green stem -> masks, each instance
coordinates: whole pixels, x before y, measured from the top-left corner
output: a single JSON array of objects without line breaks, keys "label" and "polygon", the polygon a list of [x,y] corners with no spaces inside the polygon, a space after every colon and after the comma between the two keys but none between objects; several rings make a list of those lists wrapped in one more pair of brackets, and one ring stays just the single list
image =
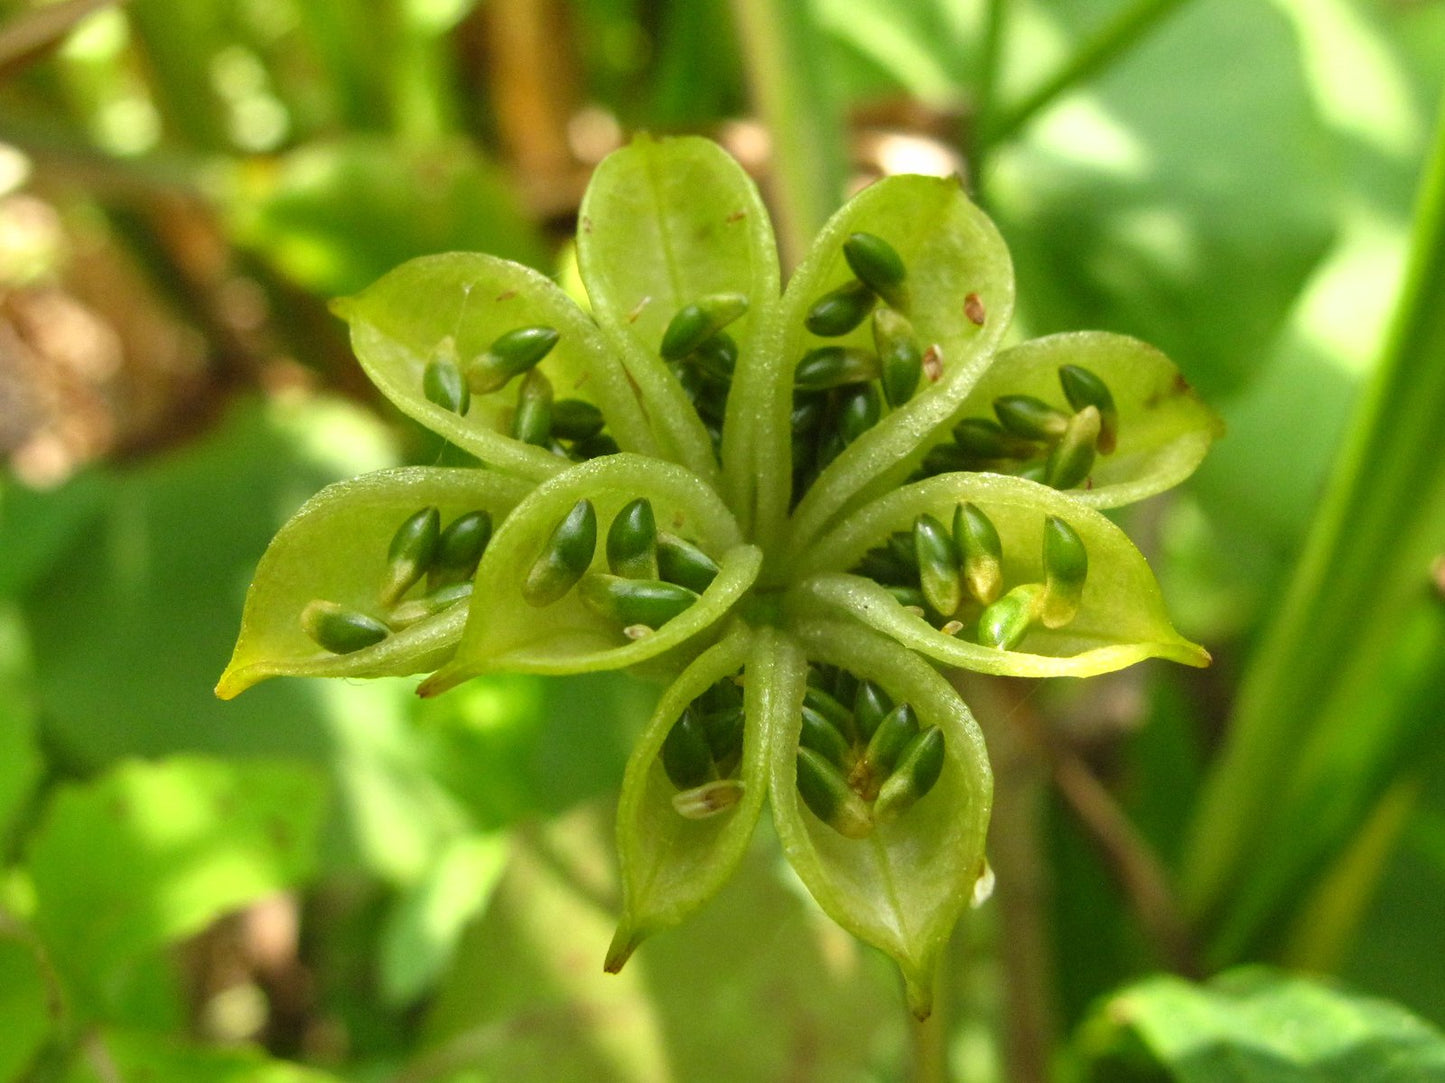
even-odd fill
[{"label": "green stem", "polygon": [[975,104],[970,131],[965,133],[964,146],[969,148],[970,168],[973,177],[979,177],[982,166],[982,143],[980,135],[992,126],[997,104],[999,78],[1006,20],[1008,12],[1008,0],[988,0],[975,94]]},{"label": "green stem", "polygon": [[982,117],[974,152],[981,154],[1019,132],[1025,125],[1067,91],[1091,78],[1124,53],[1168,15],[1181,6],[1187,0],[1136,0],[1084,43],[1058,70],[1022,101],[994,119]]}]

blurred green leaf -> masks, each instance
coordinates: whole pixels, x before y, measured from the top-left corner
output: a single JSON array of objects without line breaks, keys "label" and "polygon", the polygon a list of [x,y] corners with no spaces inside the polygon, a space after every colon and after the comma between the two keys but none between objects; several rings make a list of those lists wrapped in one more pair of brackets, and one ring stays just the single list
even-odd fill
[{"label": "blurred green leaf", "polygon": [[36,725],[34,695],[30,684],[31,668],[24,628],[12,606],[0,600],[0,853],[7,844],[12,823],[25,807],[40,776],[44,765],[35,738]]},{"label": "blurred green leaf", "polygon": [[62,974],[89,1011],[104,1011],[128,963],[152,949],[196,931],[220,914],[261,896],[302,883],[312,872],[324,793],[322,779],[312,768],[278,762],[227,763],[201,758],[179,757],[158,763],[125,762],[92,784],[64,786],[56,793],[28,848],[28,866],[34,881],[37,904],[34,925]]},{"label": "blurred green leaf", "polygon": [[0,1028],[0,1079],[13,1080],[22,1078],[22,1071],[39,1050],[51,1028],[49,993],[35,948],[0,926],[0,1019],[5,1022]]},{"label": "blurred green leaf", "polygon": [[141,1031],[115,1028],[97,1031],[85,1041],[81,1055],[66,1077],[66,1083],[112,1083],[117,1080],[151,1083],[338,1083],[341,1078],[319,1070],[271,1058],[259,1051],[245,1048],[217,1048],[192,1045],[175,1038]]}]

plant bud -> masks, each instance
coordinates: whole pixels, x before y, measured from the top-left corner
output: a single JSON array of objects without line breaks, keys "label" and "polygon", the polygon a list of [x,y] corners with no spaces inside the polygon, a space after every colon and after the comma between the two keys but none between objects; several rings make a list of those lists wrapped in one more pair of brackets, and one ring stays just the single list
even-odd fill
[{"label": "plant bud", "polygon": [[719,572],[719,567],[711,558],[693,543],[667,532],[658,532],[656,541],[658,565],[661,579],[687,588],[699,594],[705,592]]},{"label": "plant bud", "polygon": [[1004,430],[997,422],[987,418],[966,418],[955,425],[952,431],[956,443],[970,458],[987,460],[1031,457],[1037,449],[1032,443]]},{"label": "plant bud", "polygon": [[826,408],[826,395],[811,393],[800,393],[794,395],[794,404],[790,419],[792,433],[811,433],[821,424]]},{"label": "plant bud", "polygon": [[739,350],[736,341],[726,331],[720,331],[697,347],[687,359],[689,363],[697,367],[700,372],[712,379],[726,384],[731,382],[739,354]]},{"label": "plant bud", "polygon": [[307,604],[300,613],[300,624],[308,636],[324,649],[336,654],[348,654],[379,643],[390,634],[386,625],[364,614],[329,601],[317,599]]},{"label": "plant bud", "polygon": [[869,775],[877,783],[892,773],[904,750],[919,732],[916,714],[910,704],[901,703],[891,709],[880,721],[869,742],[862,761]]},{"label": "plant bud", "polygon": [[1026,395],[1006,395],[994,400],[994,410],[1003,428],[1017,436],[1031,440],[1053,441],[1062,437],[1067,428],[1070,416],[1035,397]]},{"label": "plant bud", "polygon": [[974,468],[975,462],[955,443],[945,442],[934,446],[926,453],[921,464],[924,471],[930,476],[946,473],[966,471]]},{"label": "plant bud", "polygon": [[1045,575],[1045,595],[1042,608],[1041,621],[1047,628],[1054,629],[1065,626],[1075,618],[1080,604],[1088,570],[1087,550],[1077,532],[1061,518],[1051,516],[1046,520],[1043,543],[1043,563]]},{"label": "plant bud", "polygon": [[682,306],[673,317],[664,333],[660,349],[662,359],[669,361],[678,361],[690,354],[705,342],[746,312],[748,307],[748,298],[741,293],[719,293],[705,296],[693,303]]},{"label": "plant bud", "polygon": [[1078,412],[1091,405],[1099,411],[1100,427],[1097,443],[1099,453],[1107,455],[1114,451],[1117,443],[1118,413],[1112,395],[1104,381],[1090,370],[1074,365],[1063,365],[1058,371],[1060,382],[1065,395],[1071,406]]},{"label": "plant bud", "polygon": [[607,536],[606,551],[608,565],[613,574],[634,579],[659,579],[654,512],[647,498],[638,498],[625,505],[613,520]]},{"label": "plant bud", "polygon": [[858,278],[894,308],[907,310],[907,299],[905,285],[906,267],[897,250],[887,241],[873,234],[856,231],[848,237],[843,246],[845,260]]},{"label": "plant bud", "polygon": [[894,820],[930,791],[941,775],[945,751],[943,733],[937,726],[931,726],[913,738],[901,753],[898,765],[880,788],[873,810],[875,820],[880,824]]},{"label": "plant bud", "polygon": [[841,770],[847,770],[851,756],[851,747],[848,741],[828,719],[805,703],[801,710],[801,727],[799,741],[800,747],[809,748],[823,756]]},{"label": "plant bud", "polygon": [[926,599],[921,589],[914,587],[890,585],[885,588],[901,606],[910,609],[916,609],[919,615],[923,614],[926,604]]},{"label": "plant bud", "polygon": [[921,514],[914,523],[914,538],[922,591],[930,606],[943,616],[952,616],[962,603],[962,582],[953,540],[940,522],[929,514]]},{"label": "plant bud", "polygon": [[813,750],[801,747],[797,754],[796,766],[798,791],[809,810],[828,826],[848,838],[861,839],[870,834],[873,828],[871,813],[867,805],[849,786],[847,781],[833,764]]},{"label": "plant bud", "polygon": [[539,607],[553,603],[563,597],[582,577],[591,563],[596,547],[597,524],[595,510],[589,500],[578,502],[553,531],[529,570],[522,587],[523,598],[530,604]]},{"label": "plant bud", "polygon": [[472,360],[465,368],[466,380],[472,393],[484,394],[500,389],[515,376],[531,369],[549,354],[560,338],[557,329],[544,326],[532,326],[514,329],[498,337],[485,352]]},{"label": "plant bud", "polygon": [[997,599],[1002,589],[1002,544],[994,524],[977,506],[965,501],[956,507],[953,524],[954,540],[960,559],[963,578],[970,594],[980,603],[988,605]]},{"label": "plant bud", "polygon": [[620,452],[620,447],[612,436],[606,433],[600,433],[594,436],[579,440],[573,445],[573,453],[583,461]]},{"label": "plant bud", "polygon": [[1043,584],[1031,583],[1017,586],[987,607],[978,619],[978,642],[982,645],[1005,650],[1013,649],[1041,614],[1045,590]]},{"label": "plant bud", "polygon": [[690,607],[698,599],[698,594],[685,587],[657,579],[631,579],[599,572],[585,575],[579,585],[581,598],[594,612],[627,626],[642,624],[655,630]]},{"label": "plant bud", "polygon": [[552,434],[558,438],[575,441],[586,440],[599,434],[604,426],[605,420],[601,411],[597,406],[583,399],[563,398],[552,402]]},{"label": "plant bud", "polygon": [[683,712],[664,740],[660,754],[661,763],[669,779],[678,790],[691,789],[717,778],[711,750],[700,720],[689,708]]},{"label": "plant bud", "polygon": [[860,738],[865,741],[871,740],[882,720],[893,707],[892,701],[880,687],[871,681],[865,679],[859,685],[854,702],[853,714]]},{"label": "plant bud", "polygon": [[874,342],[880,359],[881,379],[884,397],[890,407],[897,408],[910,400],[917,388],[923,367],[923,357],[909,321],[891,308],[880,308],[873,313]]},{"label": "plant bud", "polygon": [[520,385],[512,425],[512,436],[522,442],[541,447],[547,447],[551,444],[552,428],[552,405],[553,393],[551,383],[540,370],[534,369],[527,373]]},{"label": "plant bud", "polygon": [[438,554],[440,533],[440,515],[437,507],[429,506],[419,510],[407,518],[394,533],[388,549],[388,563],[380,593],[383,606],[392,606],[429,571]]},{"label": "plant bud", "polygon": [[825,719],[849,741],[857,740],[857,731],[851,710],[835,696],[822,689],[810,686],[805,691],[804,706],[816,712]]},{"label": "plant bud", "polygon": [[811,350],[799,361],[795,369],[794,386],[806,390],[822,390],[854,384],[863,384],[878,378],[880,374],[879,359],[874,353],[852,347],[826,346]]},{"label": "plant bud", "polygon": [[460,515],[440,533],[436,555],[428,575],[428,587],[432,590],[453,583],[471,580],[490,540],[493,526],[491,514],[483,509]]},{"label": "plant bud", "polygon": [[470,391],[457,362],[454,340],[448,335],[437,348],[423,371],[423,393],[428,400],[454,413],[464,415],[468,412],[470,404]]},{"label": "plant bud", "polygon": [[725,774],[733,768],[741,754],[745,729],[745,716],[743,707],[739,705],[700,713],[701,720],[714,760],[720,772]]},{"label": "plant bud", "polygon": [[705,783],[697,787],[680,791],[671,799],[675,810],[682,816],[689,819],[705,819],[727,810],[740,802],[745,792],[745,784],[739,779],[724,778]]},{"label": "plant bud", "polygon": [[870,383],[841,391],[842,398],[838,416],[838,432],[845,445],[852,442],[877,423],[881,416],[882,402],[877,388]]},{"label": "plant bud", "polygon": [[1094,406],[1087,406],[1071,419],[1063,436],[1051,451],[1045,466],[1044,483],[1059,490],[1072,488],[1085,480],[1094,462],[1096,445],[1100,430],[1100,414]]},{"label": "plant bud", "polygon": [[808,331],[820,337],[836,337],[844,335],[856,328],[869,314],[876,302],[876,294],[864,283],[854,279],[825,294],[814,303],[806,317],[805,324]]}]

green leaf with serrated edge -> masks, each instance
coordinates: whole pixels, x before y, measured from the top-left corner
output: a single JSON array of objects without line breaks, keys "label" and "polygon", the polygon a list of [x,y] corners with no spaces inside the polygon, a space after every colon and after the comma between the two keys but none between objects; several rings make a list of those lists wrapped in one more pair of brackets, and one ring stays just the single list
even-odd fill
[{"label": "green leaf with serrated edge", "polygon": [[[905,645],[948,665],[980,672],[1016,676],[1089,676],[1116,670],[1152,656],[1197,666],[1208,664],[1208,652],[1181,637],[1171,626],[1157,583],[1146,561],[1124,533],[1099,512],[1080,505],[1072,496],[1023,479],[987,474],[956,473],[914,483],[859,509],[811,548],[799,563],[798,574],[807,577],[794,588],[798,606],[805,597],[834,605]],[[898,604],[883,586],[848,573],[871,547],[884,544],[893,531],[910,529],[919,513],[951,517],[956,506],[965,500],[974,503],[996,526],[1003,544],[1003,579],[1005,588],[1044,581],[1042,542],[1045,523],[1050,514],[1064,520],[1079,534],[1088,555],[1088,572],[1079,613],[1067,626],[1052,631],[1039,624],[1028,632],[1016,651],[1002,651],[944,634]]]},{"label": "green leaf with serrated edge", "polygon": [[1095,456],[1088,486],[1068,490],[1077,501],[1096,508],[1118,507],[1164,491],[1188,477],[1202,460],[1213,440],[1223,435],[1223,421],[1198,398],[1170,359],[1150,345],[1129,337],[1102,332],[1072,332],[1036,339],[1000,352],[954,416],[954,422],[966,417],[993,418],[992,401],[1002,395],[1023,394],[1034,396],[1062,410],[1072,412],[1057,374],[1062,365],[1078,365],[1099,376],[1111,392],[1119,414],[1117,447],[1111,454]]},{"label": "green leaf with serrated edge", "polygon": [[[727,328],[740,349],[739,375],[771,355],[762,334],[768,309],[775,304],[780,291],[779,268],[770,220],[753,184],[741,167],[714,142],[695,137],[655,139],[640,134],[630,145],[613,153],[597,167],[581,205],[578,234],[578,263],[598,323],[617,346],[643,400],[664,456],[684,465],[712,484],[720,477],[712,444],[680,384],[662,361],[659,351],[664,331],[679,308],[711,293],[740,293],[749,299],[749,310]],[[752,462],[742,461],[729,474],[729,491],[740,496]],[[750,507],[747,500],[733,500],[734,508]]]},{"label": "green leaf with serrated edge", "polygon": [[357,295],[334,302],[332,308],[350,324],[353,349],[370,379],[402,412],[490,465],[536,480],[565,470],[569,460],[510,436],[519,379],[489,394],[473,394],[467,415],[459,415],[427,398],[422,385],[426,366],[439,353],[453,355],[463,369],[502,335],[523,327],[542,326],[557,329],[560,340],[539,365],[560,398],[580,398],[599,406],[621,448],[653,454],[656,447],[625,371],[592,321],[550,279],[518,264],[477,253],[446,253],[414,259],[400,266]]},{"label": "green leaf with serrated edge", "polygon": [[[790,485],[790,383],[794,364],[808,350],[827,343],[873,350],[872,325],[865,323],[843,338],[823,340],[807,332],[803,321],[814,300],[853,276],[841,249],[849,234],[863,230],[887,240],[899,253],[907,268],[908,311],[920,348],[937,347],[942,375],[933,383],[925,376],[911,401],[890,413],[841,453],[815,481],[795,511],[792,532],[795,553],[838,517],[864,500],[891,490],[912,472],[927,451],[921,437],[947,422],[987,364],[1012,315],[1013,273],[1006,246],[990,220],[970,202],[956,179],[899,176],[887,178],[860,193],[833,217],[788,285],[774,334],[778,360],[770,386],[758,389],[754,401],[736,407],[765,422],[756,434],[756,459],[768,506],[787,508]],[[975,294],[984,314],[981,327],[968,316],[965,300]],[[739,400],[736,388],[729,408]]]},{"label": "green leaf with serrated edge", "polygon": [[[662,654],[716,622],[753,583],[762,560],[757,548],[745,545],[735,520],[715,492],[689,471],[673,464],[623,453],[581,464],[542,484],[497,529],[477,571],[472,609],[461,644],[450,662],[419,688],[420,695],[434,695],[484,671],[504,671],[558,674],[627,667]],[[602,616],[584,604],[575,588],[550,605],[532,606],[523,599],[522,584],[554,528],[581,498],[593,502],[602,535],[622,508],[642,495],[650,499],[658,527],[692,540],[721,564],[719,575],[693,606],[651,633],[632,641],[615,621]],[[590,570],[607,572],[605,546],[598,545]]]},{"label": "green leaf with serrated edge", "polygon": [[[680,923],[715,894],[733,872],[753,832],[767,789],[767,681],[753,678],[768,664],[773,631],[764,629],[753,635],[740,622],[716,645],[699,656],[664,693],[653,716],[635,744],[624,779],[617,815],[617,836],[624,896],[623,915],[606,960],[606,969],[616,973],[645,936]],[[664,771],[659,754],[665,739],[687,706],[716,682],[733,677],[747,663],[746,691],[747,724],[738,776],[743,786],[742,799],[732,807],[702,820],[683,817],[672,804],[677,790]]]},{"label": "green leaf with serrated edge", "polygon": [[[955,690],[927,663],[887,639],[855,625],[828,621],[803,621],[779,637],[768,694],[779,719],[770,728],[770,794],[776,826],[790,864],[825,911],[844,928],[893,957],[904,974],[910,1008],[921,1018],[929,1015],[937,960],[982,871],[985,834],[992,803],[992,777],[981,732]],[[809,812],[797,792],[795,762],[807,660],[836,665],[876,683],[896,702],[911,703],[922,727],[940,726],[945,738],[945,760],[939,780],[925,796],[892,823],[878,824],[865,839],[846,839]]]},{"label": "green leaf with serrated edge", "polygon": [[299,617],[304,606],[315,598],[330,601],[381,618],[379,592],[385,579],[388,547],[395,529],[421,506],[438,506],[444,525],[468,511],[484,510],[500,521],[533,488],[531,482],[477,469],[411,467],[381,471],[328,486],[306,503],[273,539],[261,561],[247,595],[240,633],[231,660],[215,689],[218,696],[228,699],[270,676],[385,676],[431,671],[447,660],[461,638],[467,607],[464,603],[398,631],[374,646],[341,656],[321,649],[303,630]]}]

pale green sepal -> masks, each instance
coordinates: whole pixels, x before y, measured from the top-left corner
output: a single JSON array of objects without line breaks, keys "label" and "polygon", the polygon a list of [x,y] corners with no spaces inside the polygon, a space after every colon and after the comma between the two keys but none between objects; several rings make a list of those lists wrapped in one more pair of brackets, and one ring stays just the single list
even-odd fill
[{"label": "pale green sepal", "polygon": [[[916,469],[929,447],[921,437],[950,421],[991,357],[1012,315],[1013,275],[1007,248],[991,221],[968,199],[956,178],[891,176],[863,191],[839,211],[820,234],[810,254],[790,280],[779,315],[783,327],[778,347],[782,358],[791,364],[811,349],[826,344],[872,348],[874,333],[867,322],[844,337],[824,340],[806,332],[803,319],[814,300],[853,276],[842,249],[847,236],[861,230],[885,239],[906,265],[909,299],[908,318],[921,351],[936,347],[943,371],[935,383],[923,377],[913,397],[856,440],[821,473],[795,511],[792,533],[796,553],[827,525],[861,501],[893,489]],[[766,426],[757,433],[759,465],[773,471],[788,463],[787,396],[784,388],[791,373],[781,373],[772,392],[782,407],[780,438]],[[965,312],[964,297],[976,292],[988,316],[980,327]],[[742,405],[736,387],[728,407],[758,413],[759,404]],[[791,479],[785,469],[780,482],[785,513]]]},{"label": "pale green sepal", "polygon": [[747,683],[747,723],[740,766],[741,800],[714,815],[694,819],[679,813],[673,799],[678,792],[661,765],[659,753],[671,729],[687,706],[716,682],[732,676],[753,658],[768,659],[758,648],[765,633],[755,636],[739,623],[718,644],[701,654],[665,691],[651,720],[635,743],[624,778],[617,816],[617,838],[623,885],[623,915],[607,956],[606,970],[616,973],[644,937],[679,923],[713,896],[732,874],[752,834],[767,790],[765,711],[758,705],[765,690],[749,668]]},{"label": "pale green sepal", "polygon": [[1135,502],[1174,486],[1188,477],[1202,460],[1213,440],[1224,434],[1223,421],[1198,398],[1170,359],[1152,346],[1132,338],[1104,332],[1070,332],[1035,339],[1003,351],[978,382],[954,418],[993,417],[992,401],[1002,395],[1029,394],[1066,411],[1071,408],[1060,383],[1059,368],[1077,364],[1099,378],[1111,393],[1117,417],[1117,437],[1113,452],[1096,457],[1090,469],[1090,488],[1071,490],[1070,497],[1091,507],[1108,508]]},{"label": "pale green sepal", "polygon": [[[1123,532],[1099,512],[1079,504],[1075,493],[1062,493],[1023,479],[991,474],[954,473],[911,484],[861,508],[812,547],[800,564],[799,573],[811,577],[794,588],[794,593],[846,609],[858,619],[942,663],[975,671],[1016,676],[1089,676],[1116,670],[1152,656],[1196,666],[1208,665],[1208,652],[1180,636],[1171,625],[1156,581],[1143,556]],[[1077,616],[1059,630],[1036,626],[1025,637],[1019,651],[1002,651],[941,633],[923,619],[906,611],[884,587],[858,576],[833,574],[853,568],[869,548],[885,544],[891,532],[910,529],[919,514],[950,515],[959,502],[971,501],[993,522],[1002,540],[1004,587],[1044,581],[1043,536],[1048,516],[1060,517],[1077,533],[1087,552],[1088,572]]]},{"label": "pale green sepal", "polygon": [[778,263],[770,220],[750,178],[730,156],[713,142],[697,137],[654,139],[643,134],[607,158],[596,168],[579,212],[578,263],[597,322],[619,351],[644,401],[662,456],[684,465],[712,484],[720,475],[712,442],[677,379],[659,355],[664,332],[679,309],[711,294],[736,293],[748,298],[748,310],[727,328],[739,345],[742,368],[763,350],[758,334],[780,291]]},{"label": "pale green sepal", "polygon": [[231,659],[215,690],[225,700],[269,676],[384,676],[430,671],[446,661],[460,639],[467,608],[462,604],[398,631],[374,646],[340,656],[323,650],[304,632],[299,615],[309,600],[325,600],[380,618],[386,617],[379,597],[388,564],[388,549],[397,524],[423,506],[438,506],[443,522],[476,510],[485,510],[499,521],[531,491],[531,482],[473,469],[413,467],[382,471],[328,486],[306,503],[276,535],[262,558],[247,595],[239,637]]},{"label": "pale green sepal", "polygon": [[[682,467],[622,452],[581,464],[539,485],[510,518],[496,529],[478,568],[472,609],[463,639],[452,661],[419,688],[420,695],[432,696],[487,670],[558,674],[628,667],[662,654],[715,623],[751,586],[762,562],[759,550],[744,544],[735,520],[714,491]],[[574,590],[544,607],[528,605],[521,592],[526,572],[543,548],[555,525],[583,498],[594,504],[600,534],[624,507],[642,495],[651,501],[657,523],[697,543],[720,563],[720,573],[693,605],[658,629],[638,639],[629,639],[618,622],[593,611]],[[597,545],[590,571],[607,573],[605,546]]]},{"label": "pale green sepal", "polygon": [[[787,859],[822,908],[841,926],[892,956],[903,971],[911,1010],[921,1019],[930,1013],[937,958],[969,898],[982,868],[985,834],[992,802],[992,780],[981,732],[952,686],[927,663],[880,636],[849,622],[803,621],[779,638],[779,680],[770,691],[778,704],[778,724],[771,729],[770,792],[774,818]],[[878,824],[866,839],[850,839],[839,834],[808,811],[797,791],[794,755],[800,729],[799,714],[805,676],[798,657],[838,665],[881,686],[895,701],[911,703],[924,727],[938,725],[944,733],[945,759],[939,779],[926,795],[893,822]]]},{"label": "pale green sepal", "polygon": [[404,413],[485,462],[521,476],[540,479],[567,469],[567,459],[509,436],[517,394],[514,383],[492,394],[472,394],[465,417],[430,399],[426,393],[425,368],[448,338],[447,355],[456,357],[463,369],[501,336],[518,328],[541,325],[558,330],[560,338],[539,366],[560,397],[580,398],[600,408],[621,448],[653,455],[657,448],[626,372],[590,319],[548,278],[523,266],[483,254],[447,253],[416,258],[396,268],[359,294],[333,303],[333,310],[349,322],[354,351],[373,383]]}]

